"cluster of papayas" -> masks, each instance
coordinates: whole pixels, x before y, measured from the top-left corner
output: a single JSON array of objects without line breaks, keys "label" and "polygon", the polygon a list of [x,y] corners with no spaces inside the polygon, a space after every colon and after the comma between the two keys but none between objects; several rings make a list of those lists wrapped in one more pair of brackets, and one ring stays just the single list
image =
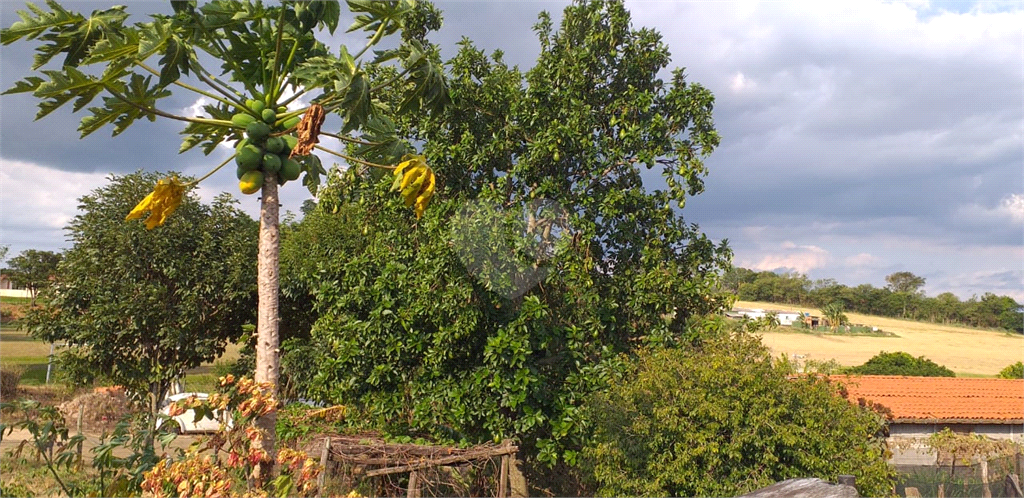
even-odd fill
[{"label": "cluster of papayas", "polygon": [[294,127],[302,118],[298,115],[277,125],[277,115],[287,111],[282,107],[275,110],[267,107],[262,100],[248,100],[246,104],[252,112],[243,112],[233,115],[231,121],[237,126],[245,128],[245,138],[239,141],[236,147],[236,161],[240,190],[245,194],[253,194],[261,189],[267,175],[275,175],[280,185],[299,178],[303,166],[288,156],[297,143],[297,136],[279,133]]}]

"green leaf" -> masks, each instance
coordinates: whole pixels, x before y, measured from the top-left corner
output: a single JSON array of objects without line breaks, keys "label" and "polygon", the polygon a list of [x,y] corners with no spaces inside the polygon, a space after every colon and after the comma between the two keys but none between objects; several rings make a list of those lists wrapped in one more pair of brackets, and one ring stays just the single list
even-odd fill
[{"label": "green leaf", "polygon": [[[190,122],[181,133],[185,137],[179,150],[180,154],[202,144],[204,154],[208,155],[215,150],[218,145],[228,140],[241,138],[236,130],[225,126],[214,124]],[[203,105],[203,109],[210,118],[229,122],[234,110],[218,103]]]},{"label": "green leaf", "polygon": [[104,37],[112,34],[116,36],[124,29],[123,22],[129,16],[124,10],[126,6],[117,6],[101,11],[94,11],[89,18],[80,22],[76,30],[63,33],[60,38],[63,42],[62,45],[67,55],[64,61],[65,66],[78,64],[87,58],[92,47]]},{"label": "green leaf", "polygon": [[356,68],[352,59],[342,46],[342,58],[336,58],[330,55],[313,57],[304,61],[293,70],[292,75],[296,82],[307,88],[321,88],[332,89],[336,92],[342,92],[347,88],[356,72]]},{"label": "green leaf", "polygon": [[381,164],[393,164],[399,161],[402,156],[410,152],[410,146],[398,137],[395,126],[392,120],[386,116],[371,116],[363,128],[364,133],[359,138],[371,144],[358,146],[355,150],[356,155],[369,161]]},{"label": "green leaf", "polygon": [[347,32],[352,32],[357,30],[376,31],[382,23],[388,23],[383,35],[391,35],[400,28],[404,17],[414,9],[415,4],[410,0],[389,1],[371,0],[347,0],[350,11],[354,13],[365,13],[356,16],[355,20],[352,25],[348,28]]},{"label": "green leaf", "polygon": [[137,30],[126,30],[114,36],[108,36],[97,42],[85,60],[83,60],[83,64],[88,65],[103,62],[119,62],[125,65],[129,64],[135,61],[139,51],[140,38]]},{"label": "green leaf", "polygon": [[33,94],[36,97],[42,99],[38,105],[39,109],[35,119],[39,119],[59,108],[72,99],[89,99],[93,98],[105,89],[105,84],[116,83],[116,79],[101,79],[86,74],[72,66],[66,66],[63,71],[42,71],[51,79],[38,85]]},{"label": "green leaf", "polygon": [[410,48],[403,63],[411,70],[408,80],[413,85],[407,90],[399,111],[400,114],[413,113],[423,108],[433,112],[439,111],[451,103],[450,93],[442,70],[421,52],[418,41],[412,41],[408,44]]},{"label": "green leaf", "polygon": [[341,133],[344,134],[363,126],[371,115],[372,109],[370,97],[370,86],[366,74],[359,70],[353,77],[348,87],[341,104],[341,109],[343,113],[344,122]]},{"label": "green leaf", "polygon": [[341,11],[339,2],[335,0],[326,1],[318,0],[312,1],[303,1],[295,2],[294,7],[296,15],[300,23],[300,30],[306,32],[317,26],[322,26],[327,28],[329,33],[333,34],[337,28]]},{"label": "green leaf", "polygon": [[160,69],[160,75],[159,86],[166,86],[178,80],[182,73],[189,74],[195,50],[175,32],[175,19],[165,17],[156,19],[143,27],[138,47],[138,59],[144,60],[155,54],[163,54],[159,61]]},{"label": "green leaf", "polygon": [[53,12],[47,12],[32,4],[28,4],[29,9],[36,15],[35,17],[24,11],[17,11],[18,16],[23,20],[14,23],[10,28],[0,30],[0,43],[7,45],[22,38],[33,39],[38,37],[52,29],[58,31],[65,26],[74,25],[82,21],[84,17],[79,14],[69,12],[54,0],[48,0],[47,4]]},{"label": "green leaf", "polygon": [[44,84],[47,80],[35,76],[31,76],[20,81],[16,82],[14,86],[4,91],[3,94],[10,94],[30,92],[35,92],[40,85]]},{"label": "green leaf", "polygon": [[133,74],[129,84],[124,86],[119,97],[110,97],[104,98],[104,107],[93,107],[88,110],[93,114],[84,118],[81,122],[79,128],[82,137],[87,136],[107,124],[114,124],[114,129],[112,135],[117,136],[138,119],[143,118],[155,121],[156,115],[146,110],[155,108],[156,99],[170,96],[171,92],[159,86],[151,85],[152,78]]}]

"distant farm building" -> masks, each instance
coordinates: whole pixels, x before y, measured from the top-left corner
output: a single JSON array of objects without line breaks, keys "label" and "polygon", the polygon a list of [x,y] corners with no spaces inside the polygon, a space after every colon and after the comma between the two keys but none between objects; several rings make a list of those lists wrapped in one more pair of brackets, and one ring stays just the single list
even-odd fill
[{"label": "distant farm building", "polygon": [[780,325],[790,326],[795,322],[800,321],[803,316],[801,313],[794,311],[772,310],[740,308],[735,308],[730,311],[725,313],[727,317],[738,319],[742,318],[757,319],[762,318],[771,314],[775,314],[779,321]]},{"label": "distant farm building", "polygon": [[0,274],[0,297],[6,297],[31,298],[31,291],[22,289],[16,289],[8,276],[4,274]]}]

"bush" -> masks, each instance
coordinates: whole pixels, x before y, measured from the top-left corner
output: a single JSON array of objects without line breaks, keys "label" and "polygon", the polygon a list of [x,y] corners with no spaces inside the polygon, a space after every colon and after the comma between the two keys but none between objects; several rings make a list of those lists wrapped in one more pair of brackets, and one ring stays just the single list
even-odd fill
[{"label": "bush", "polygon": [[3,365],[0,369],[0,399],[7,401],[13,400],[17,397],[18,387],[25,369],[19,365]]},{"label": "bush", "polygon": [[1024,362],[1019,361],[1014,364],[1012,364],[1000,371],[999,376],[1000,378],[1009,379],[1019,379],[1024,378]]},{"label": "bush", "polygon": [[888,353],[883,351],[868,360],[865,364],[848,369],[846,373],[866,375],[893,375],[935,377],[955,377],[955,373],[949,369],[923,357],[914,358],[910,354],[903,352]]},{"label": "bush", "polygon": [[880,436],[885,422],[875,413],[853,405],[839,395],[836,387],[817,376],[790,377],[790,365],[773,357],[757,338],[738,335],[708,341],[701,349],[673,349],[641,354],[626,377],[613,381],[609,391],[592,399],[586,409],[594,424],[594,437],[581,454],[581,471],[592,480],[597,494],[641,496],[734,496],[793,477],[816,477],[835,482],[839,474],[853,474],[861,496],[890,495],[894,472],[886,462],[888,452]]}]

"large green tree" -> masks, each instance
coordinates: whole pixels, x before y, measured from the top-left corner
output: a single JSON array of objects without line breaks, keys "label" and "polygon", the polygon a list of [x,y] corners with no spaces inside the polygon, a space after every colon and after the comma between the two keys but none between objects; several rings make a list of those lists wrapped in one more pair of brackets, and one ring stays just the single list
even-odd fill
[{"label": "large green tree", "polygon": [[909,272],[904,271],[892,273],[884,278],[888,284],[887,287],[895,294],[901,296],[903,302],[902,317],[906,318],[907,314],[907,308],[914,297],[919,296],[920,289],[924,286],[926,279]]},{"label": "large green tree", "polygon": [[28,314],[30,333],[49,342],[64,342],[70,347],[60,354],[57,362],[72,380],[83,384],[101,375],[139,395],[148,394],[152,413],[171,383],[187,370],[220,357],[228,342],[239,339],[244,324],[254,321],[255,296],[256,222],[236,208],[228,195],[219,196],[210,207],[201,204],[195,195],[186,195],[173,218],[167,221],[159,232],[147,230],[142,224],[124,224],[124,215],[160,176],[154,173],[137,173],[111,179],[110,183],[79,199],[81,212],[66,227],[72,244],[56,273],[56,281],[45,306]]},{"label": "large green tree", "polygon": [[62,255],[51,251],[31,250],[24,250],[17,256],[10,259],[7,273],[13,285],[17,288],[24,288],[30,291],[32,298],[31,304],[35,305],[37,295],[40,290],[49,287],[54,276],[57,266],[61,262]]},{"label": "large green tree", "polygon": [[884,435],[885,421],[880,415],[848,402],[834,385],[818,376],[793,377],[789,364],[774,358],[755,336],[737,335],[708,340],[699,348],[667,349],[640,354],[626,375],[614,381],[608,391],[594,397],[586,406],[595,424],[595,437],[583,452],[583,467],[596,485],[595,494],[603,496],[734,496],[790,478],[815,477],[834,482],[840,474],[854,474],[861,496],[890,496],[894,471],[888,466]]},{"label": "large green tree", "polygon": [[[54,0],[47,0],[48,11],[32,4],[18,15],[21,19],[0,32],[0,44],[32,39],[38,43],[31,74],[4,93],[28,92],[40,100],[38,119],[71,102],[74,111],[87,110],[79,128],[84,137],[110,124],[116,136],[141,119],[174,119],[185,123],[181,151],[199,147],[208,155],[224,142],[237,142],[236,164],[242,193],[261,193],[258,269],[258,303],[255,378],[276,393],[279,369],[279,185],[304,175],[302,182],[314,192],[325,172],[314,150],[344,157],[348,162],[393,169],[411,149],[394,135],[388,115],[419,115],[421,111],[442,107],[449,97],[441,74],[425,51],[424,34],[437,27],[432,6],[411,1],[348,0],[355,21],[348,30],[367,32],[366,45],[350,52],[343,44],[336,52],[319,39],[337,30],[341,7],[334,1],[287,1],[275,6],[252,0],[171,1],[172,14],[153,14],[145,21],[129,25],[126,5],[95,11],[87,16],[68,10]],[[166,222],[187,190],[195,185],[167,177],[131,211],[131,218],[149,215],[145,226],[152,229]],[[401,185],[402,195],[421,214],[433,191],[435,176],[420,158],[413,158],[404,170],[405,177],[419,180]],[[158,105],[175,91],[207,99],[200,117],[176,115]],[[361,147],[351,155],[317,146],[321,133]],[[259,420],[268,454],[274,454],[274,412]],[[380,65],[396,65],[394,78],[371,82],[370,74]],[[402,96],[393,106],[383,105],[375,96],[389,88]],[[401,32],[401,40],[385,50],[371,51],[383,38]]]},{"label": "large green tree", "polygon": [[319,208],[287,236],[283,258],[296,293],[307,292],[317,314],[308,343],[292,342],[283,370],[300,378],[307,396],[346,404],[391,430],[469,441],[518,437],[533,460],[545,463],[572,462],[586,432],[579,406],[606,382],[622,354],[642,345],[693,344],[704,335],[694,318],[719,311],[728,299],[715,291],[730,254],[725,244],[715,244],[679,214],[686,197],[703,191],[704,159],[718,143],[712,120],[713,94],[675,70],[667,81],[660,78],[669,63],[668,51],[657,32],[633,28],[622,2],[593,1],[568,6],[557,32],[545,13],[536,27],[543,48],[535,66],[524,74],[502,61],[500,52],[489,57],[466,41],[447,65],[453,105],[427,119],[397,121],[399,131],[424,142],[424,152],[439,176],[439,201],[412,229],[399,203],[385,195],[390,180],[340,172],[321,194]]}]

